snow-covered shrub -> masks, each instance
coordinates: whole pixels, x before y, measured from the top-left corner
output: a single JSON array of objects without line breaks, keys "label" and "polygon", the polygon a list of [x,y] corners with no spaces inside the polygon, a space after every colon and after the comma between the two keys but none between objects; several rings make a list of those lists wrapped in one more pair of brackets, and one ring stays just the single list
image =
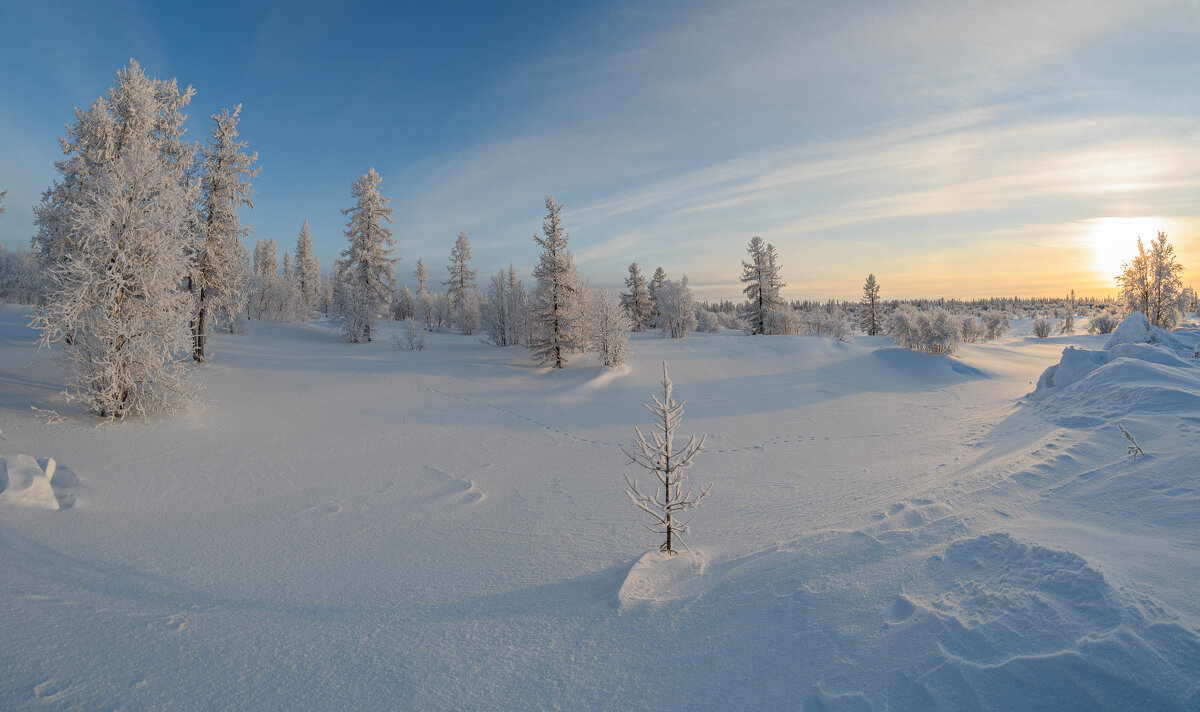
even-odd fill
[{"label": "snow-covered shrub", "polygon": [[828,335],[840,341],[846,341],[849,333],[848,320],[843,310],[839,307],[834,307],[828,310],[821,309],[808,313],[803,320],[805,332]]},{"label": "snow-covered shrub", "polygon": [[1111,334],[1120,322],[1116,315],[1108,311],[1104,311],[1093,316],[1089,322],[1088,333],[1093,334]]},{"label": "snow-covered shrub", "polygon": [[1040,316],[1033,320],[1031,331],[1032,335],[1037,338],[1045,338],[1049,336],[1053,329],[1053,323],[1047,318]]},{"label": "snow-covered shrub", "polygon": [[1007,314],[999,312],[991,312],[984,318],[985,340],[990,340],[1001,337],[1006,333],[1010,326],[1010,321]]},{"label": "snow-covered shrub", "polygon": [[410,318],[403,321],[401,330],[392,334],[393,345],[399,350],[416,351],[424,350],[427,346],[427,327],[421,320]]},{"label": "snow-covered shrub", "polygon": [[936,308],[919,314],[920,344],[920,350],[936,354],[951,354],[955,352],[961,339],[961,323],[959,319],[942,308]]},{"label": "snow-covered shrub", "polygon": [[765,330],[761,332],[751,331],[753,322],[747,322],[752,325],[746,328],[749,333],[761,333],[773,335],[801,333],[804,328],[803,316],[789,306],[783,305],[765,312],[762,320],[762,324]]},{"label": "snow-covered shrub", "polygon": [[718,313],[717,315],[721,328],[737,331],[746,331],[746,324],[741,315],[735,312],[728,312],[726,313]]},{"label": "snow-covered shrub", "polygon": [[886,331],[896,344],[904,347],[936,354],[951,354],[955,352],[961,339],[961,322],[959,318],[940,308],[920,312],[908,305],[892,312],[885,321],[884,326]]},{"label": "snow-covered shrub", "polygon": [[719,331],[721,327],[718,315],[706,309],[698,307],[696,311],[696,321],[697,325],[696,330],[705,333],[715,333]]},{"label": "snow-covered shrub", "polygon": [[975,343],[983,336],[984,332],[983,326],[977,318],[973,316],[968,316],[962,319],[961,328],[962,341],[969,343]]},{"label": "snow-covered shrub", "polygon": [[884,320],[884,331],[892,338],[893,342],[904,348],[917,349],[920,341],[916,310],[908,306],[904,306],[891,312]]}]

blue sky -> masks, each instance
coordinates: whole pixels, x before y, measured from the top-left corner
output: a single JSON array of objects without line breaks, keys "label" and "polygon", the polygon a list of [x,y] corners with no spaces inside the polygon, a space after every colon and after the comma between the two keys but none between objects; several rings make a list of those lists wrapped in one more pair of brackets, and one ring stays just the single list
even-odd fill
[{"label": "blue sky", "polygon": [[0,189],[10,189],[0,240],[12,249],[33,233],[31,207],[53,178],[63,124],[112,84],[116,71],[135,57],[151,75],[195,86],[188,138],[204,139],[212,112],[243,103],[242,135],[261,156],[250,239],[272,237],[291,247],[303,219],[309,219],[323,267],[341,250],[350,182],[374,165],[396,212],[398,274],[406,280],[421,256],[439,280],[458,231],[469,232],[481,276],[513,263],[528,276],[547,193],[561,200],[578,267],[594,284],[618,287],[629,261],[688,277],[701,298],[736,298],[745,243],[756,233],[779,248],[789,297],[855,298],[868,271],[877,274],[885,297],[1112,293],[1111,276],[1140,234],[1167,229],[1185,266],[1200,262],[1200,8],[1196,2],[560,3],[266,3],[236,4],[0,2]]}]

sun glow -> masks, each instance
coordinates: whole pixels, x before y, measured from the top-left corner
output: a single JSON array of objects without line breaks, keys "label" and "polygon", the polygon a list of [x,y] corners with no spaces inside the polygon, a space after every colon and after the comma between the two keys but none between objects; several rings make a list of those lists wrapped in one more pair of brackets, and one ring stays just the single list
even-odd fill
[{"label": "sun glow", "polygon": [[1099,278],[1111,280],[1120,273],[1124,262],[1132,258],[1136,252],[1137,239],[1141,237],[1144,243],[1148,244],[1158,231],[1167,229],[1162,218],[1147,217],[1121,218],[1117,217],[1105,217],[1086,221],[1087,227],[1084,232],[1085,247],[1092,253],[1091,266]]}]

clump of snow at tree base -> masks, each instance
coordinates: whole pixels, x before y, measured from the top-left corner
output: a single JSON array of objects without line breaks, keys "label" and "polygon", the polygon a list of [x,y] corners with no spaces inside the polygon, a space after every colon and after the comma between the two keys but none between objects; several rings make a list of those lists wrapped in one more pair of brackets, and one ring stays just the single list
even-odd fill
[{"label": "clump of snow at tree base", "polygon": [[[991,344],[965,344],[955,358],[896,349],[885,337],[751,336],[727,331],[679,340],[635,334],[633,359],[616,370],[574,360],[562,371],[533,366],[522,349],[496,349],[466,336],[432,333],[426,351],[396,351],[387,338],[351,347],[330,324],[251,323],[245,336],[213,335],[202,401],[172,418],[100,424],[57,395],[68,374],[56,361],[40,357],[24,311],[0,306],[0,413],[7,479],[0,503],[0,709],[437,709],[1194,710],[1200,708],[1200,505],[1195,456],[1200,407],[1197,331],[1160,332],[1127,324],[1115,335],[1029,338],[1029,318]],[[714,487],[692,524],[691,554],[666,557],[622,492],[634,425],[649,425],[643,403],[659,390],[664,359],[687,410],[680,433],[709,433],[691,476]],[[43,486],[39,506],[23,506],[14,483],[47,475],[39,456],[71,468],[75,507],[53,512]],[[1118,425],[1136,438],[1146,455],[1133,459]]]}]

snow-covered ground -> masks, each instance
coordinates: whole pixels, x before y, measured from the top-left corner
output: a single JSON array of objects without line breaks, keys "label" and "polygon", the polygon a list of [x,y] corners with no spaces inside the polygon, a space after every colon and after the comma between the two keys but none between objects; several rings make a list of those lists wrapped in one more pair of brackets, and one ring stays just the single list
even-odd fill
[{"label": "snow-covered ground", "polygon": [[[108,425],[86,417],[60,398],[64,368],[38,351],[21,308],[0,305],[0,454],[13,474],[0,483],[0,709],[728,709],[933,710],[1200,710],[1200,369],[1188,355],[1152,346],[1069,356],[1034,390],[1066,346],[1101,352],[1108,336],[1027,338],[1028,322],[993,344],[967,345],[952,359],[895,349],[888,340],[696,334],[683,341],[638,334],[630,364],[613,373],[582,359],[560,372],[535,369],[522,349],[496,349],[465,336],[435,335],[425,352],[399,352],[384,337],[371,345],[343,344],[332,328],[252,322],[248,334],[215,337],[200,404],[173,417]],[[622,492],[633,425],[649,425],[643,407],[669,360],[676,397],[688,402],[682,431],[710,434],[691,476],[714,485],[688,540],[696,555],[664,560]],[[53,511],[43,486],[34,506],[20,498],[36,478],[38,457],[56,460]],[[1117,424],[1123,425],[1147,453],[1134,460]]]}]

